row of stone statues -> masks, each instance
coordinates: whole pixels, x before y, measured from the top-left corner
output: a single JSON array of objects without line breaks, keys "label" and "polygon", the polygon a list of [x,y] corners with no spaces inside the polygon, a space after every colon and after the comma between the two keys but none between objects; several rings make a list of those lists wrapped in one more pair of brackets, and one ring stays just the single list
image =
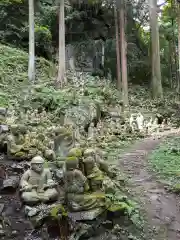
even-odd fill
[{"label": "row of stone statues", "polygon": [[[82,153],[80,149],[71,149],[68,154],[65,161],[64,172],[64,186],[65,200],[69,211],[82,211],[96,208],[100,208],[105,206],[105,189],[103,185],[103,181],[111,176],[112,177],[109,167],[96,153],[94,149],[87,149],[82,156]],[[41,202],[45,203],[58,200],[60,194],[57,189],[58,184],[54,182],[50,171],[48,168],[44,168],[44,160],[41,156],[37,156],[32,159],[31,164],[31,168],[24,173],[21,179],[20,184],[20,191],[22,200],[27,204],[37,204]]]},{"label": "row of stone statues", "polygon": [[169,124],[170,126],[170,122],[165,119],[163,119],[161,124],[158,124],[158,117],[155,117],[154,120],[152,116],[149,120],[146,120],[143,115],[139,112],[138,114],[131,114],[130,119],[129,117],[129,122],[132,132],[137,131],[143,132],[143,131],[148,134],[153,132],[155,131],[159,131],[160,129],[164,130]]}]

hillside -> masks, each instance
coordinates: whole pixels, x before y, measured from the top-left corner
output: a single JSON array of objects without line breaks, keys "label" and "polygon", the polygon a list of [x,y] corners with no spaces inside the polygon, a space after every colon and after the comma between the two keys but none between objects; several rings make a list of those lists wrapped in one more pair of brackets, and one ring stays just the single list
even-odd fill
[{"label": "hillside", "polygon": [[[124,195],[127,191],[123,184],[125,178],[118,168],[114,169],[113,165],[117,163],[119,154],[121,153],[136,140],[146,136],[146,132],[132,132],[129,125],[129,118],[131,114],[141,112],[146,119],[159,114],[164,118],[171,118],[172,122],[177,125],[179,120],[176,116],[178,107],[178,103],[173,95],[167,92],[165,100],[161,101],[153,101],[149,100],[148,89],[132,86],[130,89],[130,105],[129,109],[123,109],[121,97],[115,87],[109,80],[91,76],[87,74],[83,74],[74,76],[71,72],[67,72],[68,84],[65,88],[58,90],[54,88],[55,67],[49,62],[41,58],[37,58],[36,65],[36,69],[37,81],[34,85],[30,85],[27,80],[28,55],[24,52],[4,45],[0,45],[0,69],[2,73],[0,81],[0,107],[8,107],[7,117],[5,119],[1,111],[1,124],[8,124],[9,132],[2,133],[0,137],[0,148],[6,153],[10,164],[15,162],[28,161],[35,155],[42,155],[46,160],[46,166],[50,166],[55,172],[61,168],[66,160],[67,153],[71,148],[75,147],[74,157],[80,151],[84,152],[88,148],[93,149],[111,166],[108,171],[116,172],[116,176],[115,181],[120,184],[120,188],[116,185],[113,185],[114,193],[107,194],[107,198],[113,199],[113,206],[120,202],[122,212],[122,205],[133,224],[133,230],[127,230],[126,234],[128,239],[129,234],[133,231],[133,235],[141,234],[142,240],[144,236],[139,227],[142,223],[138,221],[137,207],[133,202],[128,200]],[[137,234],[134,228],[138,225]],[[109,180],[114,184],[113,178]],[[108,186],[108,192],[112,188]]]}]

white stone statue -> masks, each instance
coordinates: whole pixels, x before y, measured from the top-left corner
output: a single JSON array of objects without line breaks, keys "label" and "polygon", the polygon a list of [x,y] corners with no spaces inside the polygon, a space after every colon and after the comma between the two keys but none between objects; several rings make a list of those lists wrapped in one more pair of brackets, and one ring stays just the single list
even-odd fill
[{"label": "white stone statue", "polygon": [[135,114],[131,114],[129,121],[130,127],[132,129],[133,133],[138,126],[137,125],[136,117]]},{"label": "white stone statue", "polygon": [[139,131],[143,131],[144,125],[144,118],[142,114],[140,113],[138,113],[136,120],[138,128]]},{"label": "white stone statue", "polygon": [[20,188],[22,200],[27,204],[32,203],[44,202],[53,201],[57,200],[58,196],[58,193],[56,189],[56,185],[52,178],[50,170],[48,168],[44,168],[44,159],[40,156],[35,156],[31,161],[31,168],[24,173],[21,179],[20,184]]},{"label": "white stone statue", "polygon": [[92,122],[89,127],[88,130],[88,139],[91,140],[89,139],[93,140],[96,136],[96,133],[94,125],[94,123]]}]

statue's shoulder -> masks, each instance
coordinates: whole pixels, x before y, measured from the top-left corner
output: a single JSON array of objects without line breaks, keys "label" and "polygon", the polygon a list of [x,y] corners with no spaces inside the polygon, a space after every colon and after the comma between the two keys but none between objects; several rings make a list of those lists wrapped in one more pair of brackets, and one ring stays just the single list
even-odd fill
[{"label": "statue's shoulder", "polygon": [[44,174],[50,173],[50,169],[48,168],[44,168]]},{"label": "statue's shoulder", "polygon": [[29,169],[25,171],[23,175],[30,176],[31,174],[31,169]]}]

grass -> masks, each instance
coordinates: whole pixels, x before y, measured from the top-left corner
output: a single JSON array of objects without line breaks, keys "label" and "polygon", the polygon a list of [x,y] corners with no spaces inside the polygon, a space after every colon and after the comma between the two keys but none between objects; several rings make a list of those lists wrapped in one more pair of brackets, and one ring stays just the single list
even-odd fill
[{"label": "grass", "polygon": [[[12,103],[12,104],[24,94],[24,88],[26,91],[28,84],[29,86],[28,79],[28,53],[18,49],[4,45],[0,44],[0,100],[0,107],[8,106],[8,105]],[[36,58],[36,77],[38,80],[38,82],[43,82],[52,79],[53,73],[52,74],[54,65],[42,58]]]},{"label": "grass", "polygon": [[160,178],[169,184],[174,187],[176,184],[180,183],[180,137],[167,137],[155,151],[150,155],[149,159],[149,163],[152,170],[158,174]]}]

